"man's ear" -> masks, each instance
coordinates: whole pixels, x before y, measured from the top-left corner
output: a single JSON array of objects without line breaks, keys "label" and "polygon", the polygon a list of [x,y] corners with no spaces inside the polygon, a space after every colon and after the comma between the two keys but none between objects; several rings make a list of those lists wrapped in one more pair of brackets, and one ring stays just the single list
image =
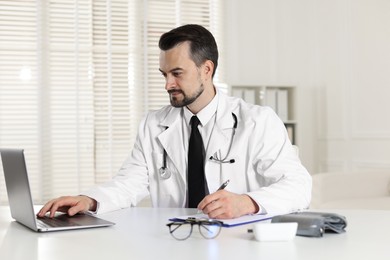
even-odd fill
[{"label": "man's ear", "polygon": [[206,79],[211,79],[213,74],[214,68],[214,63],[210,60],[206,60],[204,63],[203,69],[206,77]]}]

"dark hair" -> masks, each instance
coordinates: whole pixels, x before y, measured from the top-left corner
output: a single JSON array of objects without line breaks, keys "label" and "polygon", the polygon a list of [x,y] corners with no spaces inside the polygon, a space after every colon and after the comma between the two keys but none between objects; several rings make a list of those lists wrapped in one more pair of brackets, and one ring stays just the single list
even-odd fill
[{"label": "dark hair", "polygon": [[207,60],[211,60],[214,64],[214,70],[212,76],[213,78],[217,68],[218,62],[218,50],[216,42],[212,34],[205,28],[199,25],[193,24],[189,24],[187,25],[181,26],[163,34],[160,38],[159,43],[159,48],[164,51],[169,50],[181,43],[187,41],[190,43],[190,56],[196,65],[198,68]]}]

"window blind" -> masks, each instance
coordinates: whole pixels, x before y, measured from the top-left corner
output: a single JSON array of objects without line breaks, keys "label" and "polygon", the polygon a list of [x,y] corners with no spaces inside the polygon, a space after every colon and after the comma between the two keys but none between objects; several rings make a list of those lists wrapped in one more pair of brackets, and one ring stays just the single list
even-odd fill
[{"label": "window blind", "polygon": [[94,106],[95,120],[95,177],[97,184],[105,181],[113,175],[119,168],[125,157],[131,149],[131,135],[134,135],[134,129],[131,129],[131,114],[129,94],[128,73],[129,46],[129,40],[131,29],[129,26],[129,20],[133,18],[128,13],[133,7],[130,1],[107,1],[101,0],[93,2],[93,43],[94,49],[93,53],[94,63],[94,96],[95,102]]},{"label": "window blind", "polygon": [[42,134],[45,144],[42,148],[42,188],[44,199],[65,194],[75,194],[94,184],[94,151],[93,142],[94,138],[93,91],[93,82],[89,72],[93,61],[92,50],[92,18],[91,1],[83,1],[51,0],[43,3],[41,7],[42,13],[43,30],[41,35],[42,39],[42,83],[40,91],[44,93],[42,127]]},{"label": "window blind", "polygon": [[[36,190],[40,190],[40,183],[37,173],[40,168],[40,163],[38,159],[40,151],[41,135],[39,128],[41,124],[40,106],[41,94],[39,87],[40,80],[39,71],[37,65],[40,61],[40,57],[38,48],[39,30],[37,3],[33,1],[1,1],[0,4],[0,147],[16,147],[23,148],[28,152],[29,162],[29,168],[32,175],[30,179],[32,189]],[[0,196],[1,202],[6,201],[6,193],[4,183],[4,177],[0,159]]]},{"label": "window blind", "polygon": [[[222,0],[78,0],[70,1],[64,0],[26,1],[0,1],[0,147],[19,147],[25,149],[33,196],[38,204],[56,196],[77,194],[95,184],[102,183],[114,175],[130,152],[138,130],[139,121],[147,112],[169,104],[168,96],[164,88],[165,82],[159,71],[159,56],[158,41],[161,34],[179,25],[190,23],[200,24],[211,30],[216,37],[223,54],[221,19],[223,10]],[[6,197],[2,168],[0,166],[0,202],[5,203]],[[223,63],[220,63],[215,79],[216,83],[223,82]]]}]

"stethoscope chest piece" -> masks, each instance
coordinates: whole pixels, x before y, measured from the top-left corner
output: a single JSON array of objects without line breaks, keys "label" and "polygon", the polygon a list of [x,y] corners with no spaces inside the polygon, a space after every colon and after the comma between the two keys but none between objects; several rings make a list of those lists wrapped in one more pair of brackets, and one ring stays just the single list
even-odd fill
[{"label": "stethoscope chest piece", "polygon": [[171,177],[171,172],[166,168],[168,167],[161,167],[159,170],[160,177],[163,179],[167,179]]}]

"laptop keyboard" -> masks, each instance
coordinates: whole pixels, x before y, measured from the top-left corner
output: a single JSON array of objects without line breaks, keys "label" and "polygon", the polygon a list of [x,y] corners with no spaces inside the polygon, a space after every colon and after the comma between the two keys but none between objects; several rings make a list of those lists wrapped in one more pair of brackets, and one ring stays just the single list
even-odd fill
[{"label": "laptop keyboard", "polygon": [[57,217],[51,218],[46,216],[41,218],[37,218],[37,223],[40,225],[47,227],[58,227],[75,226],[79,226],[79,224],[73,221],[72,220],[70,217],[63,217],[61,218]]}]

